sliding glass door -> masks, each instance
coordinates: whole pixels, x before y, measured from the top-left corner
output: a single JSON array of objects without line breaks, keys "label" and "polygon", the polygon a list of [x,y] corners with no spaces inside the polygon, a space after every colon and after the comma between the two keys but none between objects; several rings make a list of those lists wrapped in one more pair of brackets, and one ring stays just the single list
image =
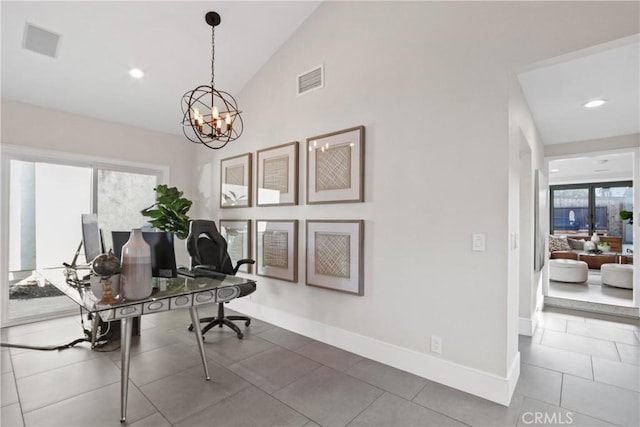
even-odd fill
[{"label": "sliding glass door", "polygon": [[9,165],[9,223],[8,288],[3,289],[9,292],[8,319],[26,318],[47,313],[71,310],[76,305],[51,287],[41,283],[32,276],[32,270],[62,266],[62,262],[70,262],[81,238],[81,231],[78,221],[82,213],[91,212],[91,168],[18,160],[10,160]]},{"label": "sliding glass door", "polygon": [[[139,211],[154,202],[155,196],[153,189],[163,179],[163,170],[104,164],[80,164],[59,159],[43,159],[27,155],[8,155],[3,160],[3,178],[9,182],[3,186],[3,204],[7,205],[4,236],[8,236],[8,241],[3,247],[3,265],[7,265],[2,282],[2,293],[3,321],[13,324],[34,319],[59,315],[77,310],[77,306],[51,286],[40,282],[32,273],[37,269],[60,267],[63,262],[71,263],[82,239],[81,213],[97,213],[100,227],[105,237],[105,248],[111,248],[110,231],[128,230],[146,225],[146,221]],[[84,252],[80,250],[78,264],[86,263]]]}]

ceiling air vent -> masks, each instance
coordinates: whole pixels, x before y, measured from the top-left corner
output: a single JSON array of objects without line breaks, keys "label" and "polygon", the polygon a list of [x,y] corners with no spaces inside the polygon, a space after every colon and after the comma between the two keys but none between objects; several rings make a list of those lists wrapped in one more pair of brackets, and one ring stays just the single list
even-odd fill
[{"label": "ceiling air vent", "polygon": [[322,64],[308,71],[297,76],[297,94],[300,95],[305,94],[312,91],[323,88],[324,84],[324,68]]},{"label": "ceiling air vent", "polygon": [[26,22],[23,44],[23,48],[54,58],[55,58],[60,37],[59,35],[27,23]]}]

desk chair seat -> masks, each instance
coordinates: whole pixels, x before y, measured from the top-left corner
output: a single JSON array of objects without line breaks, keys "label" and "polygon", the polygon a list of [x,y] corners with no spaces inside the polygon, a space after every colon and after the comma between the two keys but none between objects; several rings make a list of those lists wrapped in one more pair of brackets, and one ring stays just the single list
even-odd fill
[{"label": "desk chair seat", "polygon": [[[191,268],[197,268],[206,269],[228,275],[235,275],[242,264],[254,264],[255,260],[247,259],[239,260],[234,267],[227,251],[227,242],[219,233],[214,222],[207,220],[191,220],[190,225],[190,230],[186,240],[187,250],[191,258]],[[246,326],[250,326],[251,318],[244,316],[224,316],[224,302],[218,304],[218,316],[199,319],[200,323],[207,323],[202,330],[203,335],[216,325],[222,328],[223,324],[232,329],[240,340],[244,337],[239,327],[231,321],[244,321]],[[239,297],[243,297],[255,291],[255,285],[241,287]],[[194,324],[189,325],[189,331],[193,330]]]}]

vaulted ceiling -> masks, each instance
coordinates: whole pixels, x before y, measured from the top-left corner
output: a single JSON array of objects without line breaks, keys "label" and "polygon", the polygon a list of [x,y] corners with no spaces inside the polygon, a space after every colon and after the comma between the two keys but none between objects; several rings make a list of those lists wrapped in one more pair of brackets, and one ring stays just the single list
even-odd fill
[{"label": "vaulted ceiling", "polygon": [[[45,107],[174,134],[181,134],[180,99],[185,92],[211,80],[211,28],[204,21],[204,15],[213,8],[222,16],[222,24],[216,28],[215,87],[236,94],[319,6],[319,1],[192,2],[175,1],[167,2],[3,1],[1,5],[2,21],[2,97]],[[519,78],[544,143],[551,144],[639,132],[640,103],[638,43],[637,39],[554,59],[523,72]],[[61,36],[54,58],[22,48],[27,23]],[[581,104],[596,97],[606,98],[608,103],[599,109],[586,111]],[[144,70],[145,76],[137,81],[127,74],[132,66]]]}]

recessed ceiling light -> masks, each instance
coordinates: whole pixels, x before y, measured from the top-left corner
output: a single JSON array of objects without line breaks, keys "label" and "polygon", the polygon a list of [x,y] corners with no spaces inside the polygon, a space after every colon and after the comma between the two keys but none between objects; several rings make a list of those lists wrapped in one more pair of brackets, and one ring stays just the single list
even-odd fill
[{"label": "recessed ceiling light", "polygon": [[586,108],[596,108],[601,106],[605,104],[607,101],[603,99],[595,99],[585,103],[584,106]]},{"label": "recessed ceiling light", "polygon": [[141,69],[137,68],[133,68],[129,70],[129,75],[133,78],[137,79],[141,79],[144,75],[144,73]]}]

